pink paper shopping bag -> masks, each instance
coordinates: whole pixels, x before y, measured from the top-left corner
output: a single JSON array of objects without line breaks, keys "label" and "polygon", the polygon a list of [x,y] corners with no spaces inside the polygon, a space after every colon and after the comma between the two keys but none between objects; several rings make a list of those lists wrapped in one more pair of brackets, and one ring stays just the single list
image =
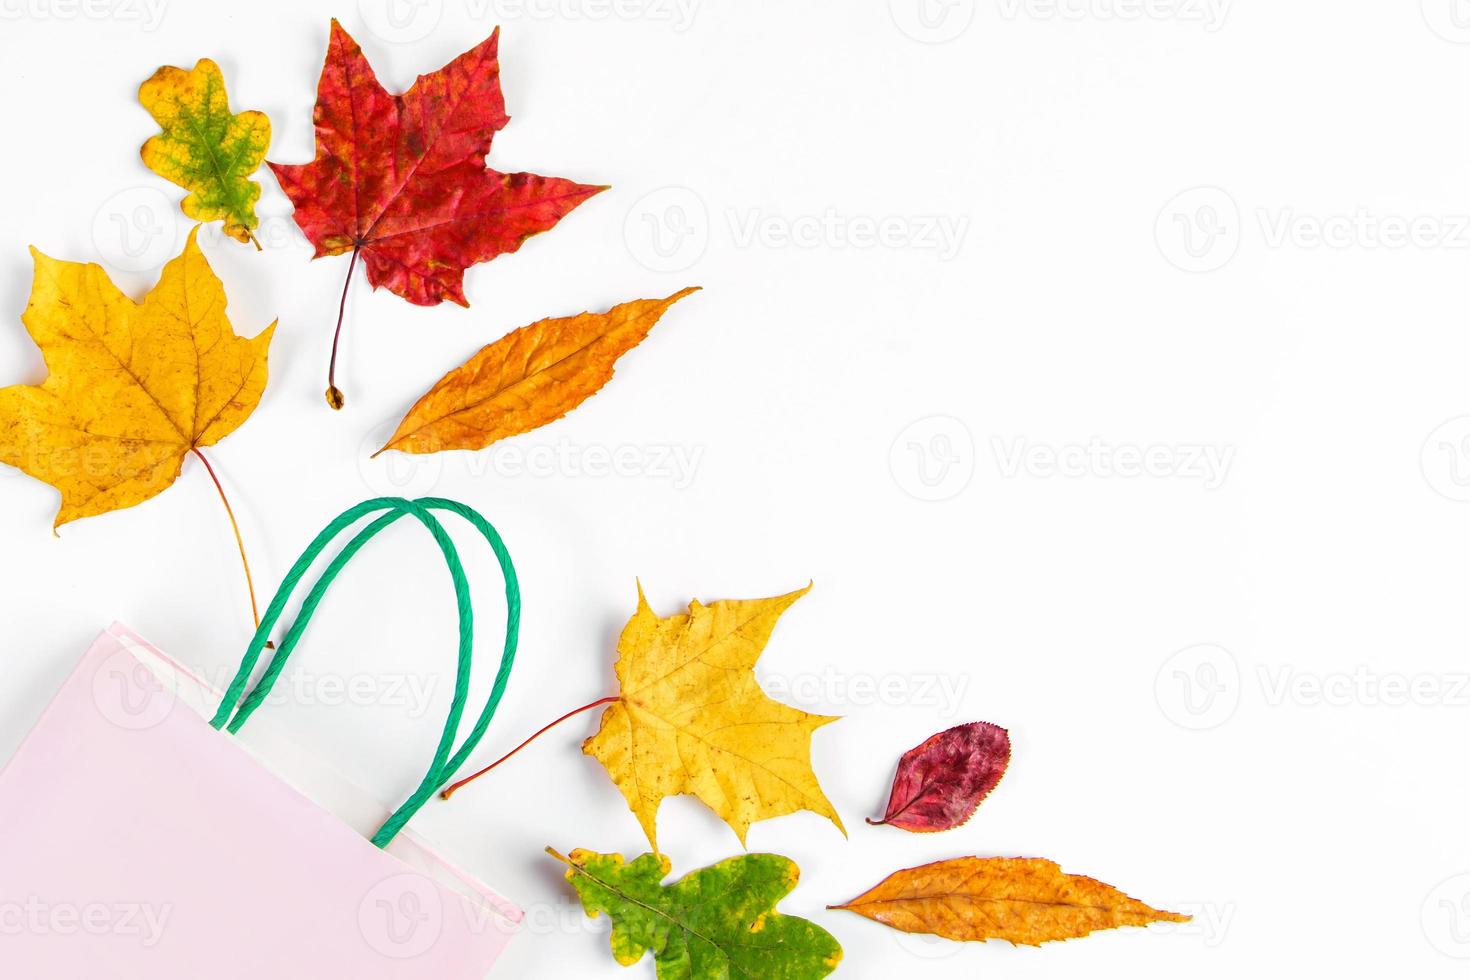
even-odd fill
[{"label": "pink paper shopping bag", "polygon": [[[366,502],[344,513],[320,534],[288,574],[224,696],[127,630],[116,625],[96,641],[0,776],[0,978],[46,980],[482,980],[521,919],[519,910],[401,828],[451,777],[482,737],[503,693],[515,653],[520,596],[512,564],[496,531],[476,512],[454,501],[383,499]],[[270,691],[332,579],[373,535],[408,514],[432,532],[449,566],[460,610],[459,664],[454,700],[433,764],[413,796],[367,839],[383,816],[306,758],[297,757],[273,773],[256,756],[285,759],[291,746],[262,721],[251,727],[251,750],[229,734],[238,731]],[[490,542],[505,577],[508,617],[504,652],[489,702],[459,749],[453,750],[469,682],[473,623],[469,591],[457,552],[432,511],[451,511],[468,519]],[[380,514],[330,561],[251,692],[245,693],[261,653],[295,586],[336,535],[367,514]]]}]

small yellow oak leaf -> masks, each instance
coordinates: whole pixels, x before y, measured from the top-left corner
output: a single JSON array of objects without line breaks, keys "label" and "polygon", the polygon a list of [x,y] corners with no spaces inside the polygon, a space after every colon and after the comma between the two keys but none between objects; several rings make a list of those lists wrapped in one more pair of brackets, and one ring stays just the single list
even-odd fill
[{"label": "small yellow oak leaf", "polygon": [[248,178],[260,168],[269,147],[272,132],[268,118],[257,110],[232,114],[222,74],[215,61],[201,58],[191,71],[165,65],[139,87],[139,100],[163,130],[145,143],[140,153],[145,164],[154,172],[191,192],[181,203],[185,215],[200,222],[224,219],[224,233],[241,242],[255,241],[252,231],[259,223],[254,210],[262,185]]},{"label": "small yellow oak leaf", "polygon": [[226,295],[197,244],[197,227],[190,234],[182,254],[168,263],[156,287],[138,304],[119,291],[99,265],[54,260],[33,248],[34,282],[23,322],[44,356],[49,375],[41,385],[19,385],[0,389],[0,459],[61,490],[62,502],[55,525],[139,504],[168,488],[178,476],[186,453],[215,443],[236,429],[257,407],[267,381],[267,355],[275,323],[249,341],[236,335],[225,316]]},{"label": "small yellow oak leaf", "polygon": [[767,599],[691,603],[689,614],[658,618],[651,609],[639,585],[637,609],[620,636],[616,669],[622,695],[602,713],[600,730],[583,744],[583,751],[601,762],[625,797],[656,852],[656,812],[665,797],[692,794],[711,808],[733,829],[743,845],[752,822],[806,809],[828,818],[846,834],[838,814],[821,789],[810,763],[811,734],[837,718],[810,714],[772,700],[760,688],[753,670],[781,614],[811,588]]}]

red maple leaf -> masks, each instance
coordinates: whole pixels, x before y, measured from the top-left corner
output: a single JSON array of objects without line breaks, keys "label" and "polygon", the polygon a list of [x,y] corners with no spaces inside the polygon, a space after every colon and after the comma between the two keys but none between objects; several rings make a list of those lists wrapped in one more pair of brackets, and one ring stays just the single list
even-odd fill
[{"label": "red maple leaf", "polygon": [[[394,97],[380,84],[359,46],[334,18],[314,115],[318,155],[308,165],[269,164],[295,208],[295,221],[316,248],[316,257],[353,252],[348,279],[360,256],[372,287],[383,286],[413,303],[428,306],[447,300],[468,307],[462,285],[465,268],[517,250],[527,237],[549,229],[582,201],[606,188],[525,173],[503,174],[484,164],[495,133],[508,123],[499,77],[498,29],[485,41],[432,74],[420,76],[406,94]],[[342,394],[331,384],[327,401],[340,408]],[[338,339],[334,336],[332,370],[334,374]]]}]

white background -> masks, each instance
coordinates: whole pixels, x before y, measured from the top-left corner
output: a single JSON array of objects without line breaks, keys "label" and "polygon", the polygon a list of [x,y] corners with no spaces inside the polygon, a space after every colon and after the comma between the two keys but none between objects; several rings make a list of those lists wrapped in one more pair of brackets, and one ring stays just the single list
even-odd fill
[{"label": "white background", "polygon": [[[313,153],[310,113],[331,14],[340,17],[394,92],[502,26],[503,82],[513,122],[496,138],[491,165],[614,185],[522,250],[466,274],[471,309],[426,309],[353,285],[337,415],[320,396],[346,257],[311,262],[273,178],[263,172],[264,254],[212,235],[206,244],[242,335],[280,318],[269,389],[257,414],[213,451],[245,528],[263,599],[310,536],[346,505],[386,492],[445,495],[476,505],[504,530],[527,596],[522,651],[506,704],[477,758],[487,761],[560,712],[613,691],[612,652],[640,576],[656,610],[817,585],[780,623],[760,667],[769,690],[808,709],[847,716],[815,736],[815,766],[851,837],[808,813],[756,825],[749,845],[796,859],[803,881],[782,909],[814,918],[846,946],[842,975],[962,977],[1333,975],[1460,976],[1470,951],[1465,607],[1470,577],[1470,346],[1464,287],[1470,279],[1470,12],[1447,1],[1262,3],[1186,0],[791,2],[424,0],[421,6],[262,0],[248,5],[134,0],[0,0],[5,179],[0,188],[0,381],[38,382],[42,361],[21,327],[33,244],[55,257],[103,262],[126,290],[141,296],[186,235],[177,189],[143,169],[136,148],[155,130],[134,92],[159,64],[221,63],[235,107],[266,110],[274,124],[273,160],[304,163]],[[240,568],[215,492],[192,460],[175,487],[141,507],[49,532],[58,494],[13,470],[0,475],[0,620],[5,628],[0,754],[8,757],[96,631],[117,617],[211,677],[227,675],[249,636]],[[310,633],[293,702],[273,706],[310,744],[386,801],[407,793],[429,755],[447,698],[453,639],[451,592],[423,533],[403,525],[376,543],[340,581]],[[584,715],[456,799],[427,808],[414,826],[531,912],[497,976],[653,977],[651,961],[620,972],[541,847],[640,853],[646,844],[612,783],[577,747],[596,723]],[[564,420],[480,454],[366,460],[422,389],[482,345],[531,320],[667,294],[690,283],[706,288],[671,311],[603,392]],[[823,909],[902,867],[961,854],[1048,856],[1161,907],[1198,912],[1197,922],[1032,949],[930,942]],[[874,827],[898,754],[943,727],[982,718],[1010,728],[1012,769],[969,826],[933,837]],[[662,808],[661,842],[680,873],[739,852],[737,840],[711,813],[684,798]],[[485,684],[498,646],[494,565],[462,535],[478,590]],[[436,686],[429,704],[388,685],[347,705],[333,682],[394,676]],[[588,476],[581,462],[626,445],[639,461],[631,474]],[[664,457],[698,461],[680,476]]]}]

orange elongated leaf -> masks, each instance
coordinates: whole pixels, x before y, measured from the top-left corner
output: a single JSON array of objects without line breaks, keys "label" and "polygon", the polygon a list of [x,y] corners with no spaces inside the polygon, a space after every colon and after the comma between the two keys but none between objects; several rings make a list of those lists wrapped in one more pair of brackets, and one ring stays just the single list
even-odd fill
[{"label": "orange elongated leaf", "polygon": [[505,437],[525,432],[560,418],[601,389],[612,378],[616,360],[643,340],[665,311],[674,303],[698,289],[692,286],[662,300],[638,300],[621,304],[604,313],[585,313],[571,317],[546,319],[516,330],[485,348],[442,378],[413,406],[379,453],[389,449],[418,454],[454,449],[481,449]]},{"label": "orange elongated leaf", "polygon": [[0,460],[56,487],[63,497],[56,525],[138,504],[167,489],[179,475],[185,454],[218,442],[245,421],[258,405],[267,381],[267,354],[275,323],[251,340],[237,336],[225,316],[226,296],[197,243],[198,227],[190,234],[182,254],[168,263],[159,281],[143,302],[137,304],[117,289],[100,266],[52,259],[33,249],[35,278],[23,321],[44,356],[50,374],[41,385],[18,385],[0,389]]},{"label": "orange elongated leaf", "polygon": [[1096,879],[1064,873],[1056,863],[1046,859],[960,857],[894,873],[866,893],[833,908],[851,911],[904,932],[930,934],[958,941],[1004,940],[1022,946],[1081,937],[1096,931],[1163,921],[1185,922],[1189,916],[1157,910]]}]

